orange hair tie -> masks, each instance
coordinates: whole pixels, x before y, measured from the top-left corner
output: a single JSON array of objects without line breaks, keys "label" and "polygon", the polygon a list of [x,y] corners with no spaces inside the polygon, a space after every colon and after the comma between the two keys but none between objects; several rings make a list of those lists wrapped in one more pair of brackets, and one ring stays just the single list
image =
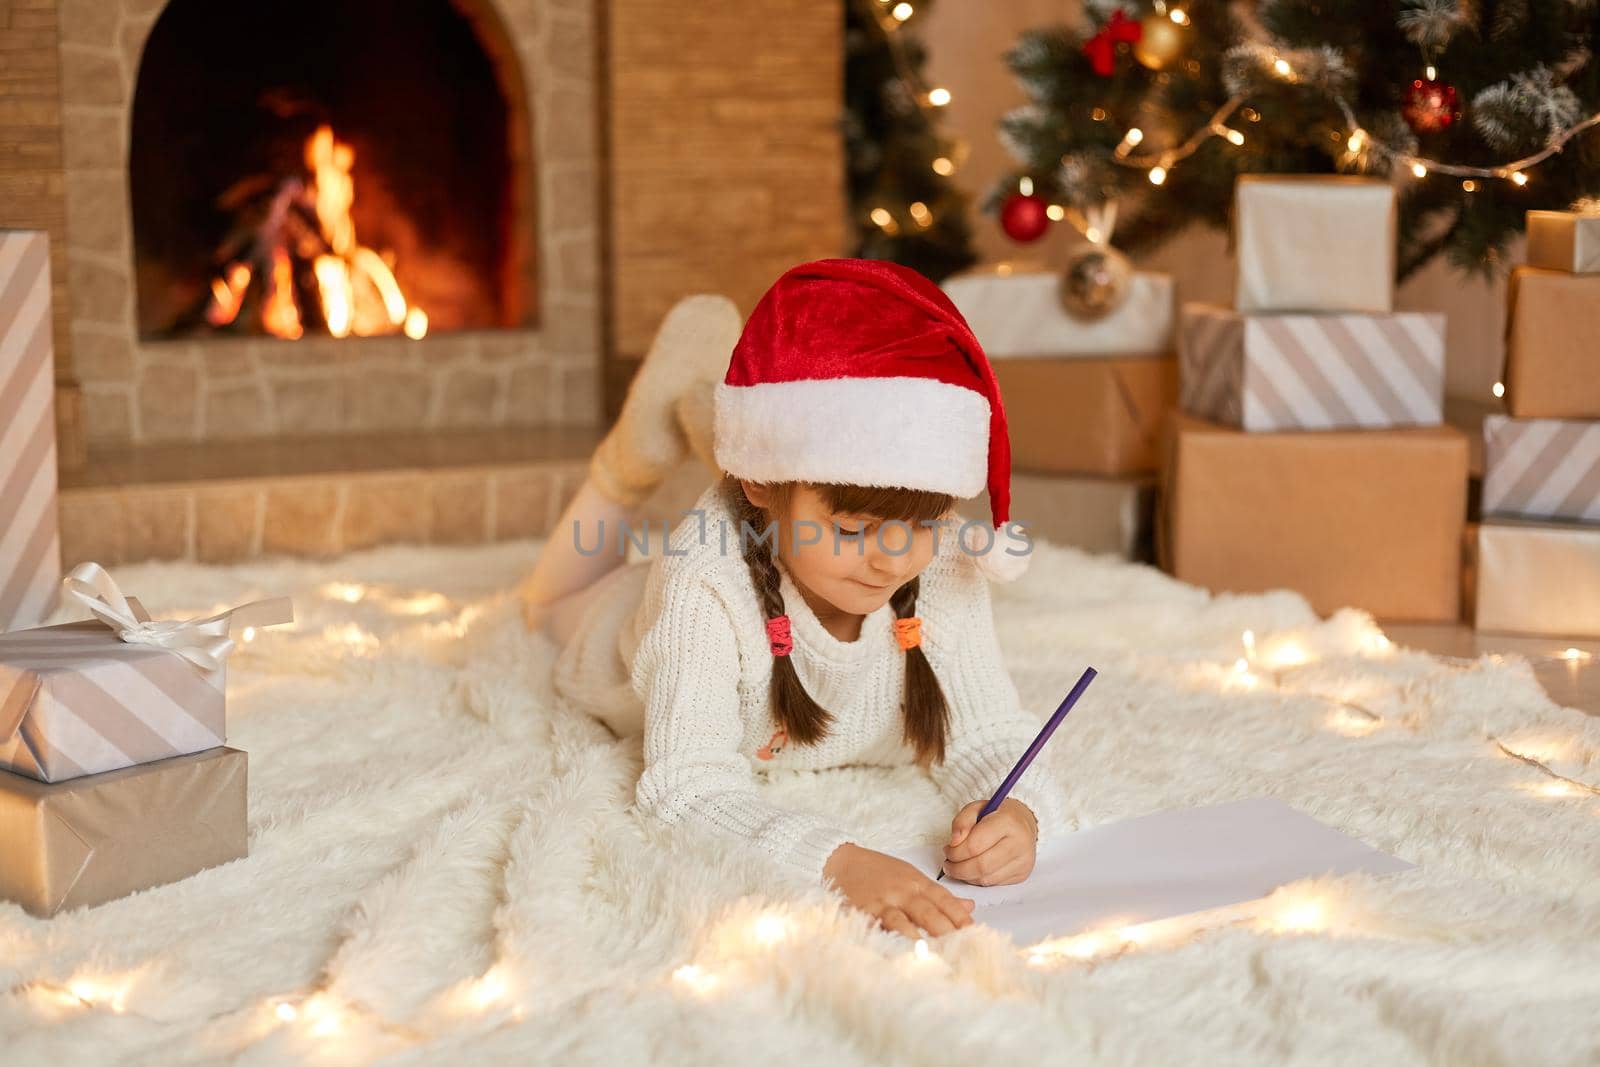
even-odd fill
[{"label": "orange hair tie", "polygon": [[921,618],[914,616],[896,619],[894,623],[894,628],[896,639],[901,650],[906,651],[921,645]]}]

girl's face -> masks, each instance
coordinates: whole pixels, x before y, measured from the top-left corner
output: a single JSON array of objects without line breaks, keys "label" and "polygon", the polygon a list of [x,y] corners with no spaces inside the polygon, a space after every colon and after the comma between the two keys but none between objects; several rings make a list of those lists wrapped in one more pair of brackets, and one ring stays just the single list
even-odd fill
[{"label": "girl's face", "polygon": [[771,487],[747,482],[744,488],[751,502],[765,509],[775,528],[779,556],[798,586],[824,599],[842,613],[865,615],[887,603],[895,591],[918,575],[933,558],[936,537],[955,537],[954,524],[939,528],[864,515],[832,512],[819,492],[803,483],[793,486],[780,513]]}]

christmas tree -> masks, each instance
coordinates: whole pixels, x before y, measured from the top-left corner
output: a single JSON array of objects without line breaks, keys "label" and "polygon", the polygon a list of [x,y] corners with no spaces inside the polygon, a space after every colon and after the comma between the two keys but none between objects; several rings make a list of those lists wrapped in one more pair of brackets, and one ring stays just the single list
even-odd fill
[{"label": "christmas tree", "polygon": [[1493,274],[1530,208],[1562,209],[1600,193],[1600,65],[1591,53],[1600,25],[1600,3],[1583,0],[1264,0],[1240,17],[1228,3],[1204,1],[1087,0],[1088,26],[1042,28],[1023,35],[1005,58],[1031,101],[1001,119],[1001,138],[1022,166],[999,182],[983,203],[986,212],[1002,207],[1032,185],[1035,197],[1056,206],[1050,217],[1110,202],[1120,205],[1115,244],[1134,253],[1154,247],[1195,221],[1227,227],[1235,177],[1242,173],[1360,173],[1400,177],[1398,281],[1441,253],[1466,271]]},{"label": "christmas tree", "polygon": [[931,6],[931,0],[886,4],[876,0],[845,0],[845,112],[842,123],[846,151],[848,198],[854,241],[852,256],[898,262],[916,269],[936,282],[976,261],[968,225],[969,197],[949,180],[965,157],[965,147],[958,139],[941,136],[938,127],[938,110],[950,101],[947,90],[927,87],[921,75],[926,56],[914,28]]}]

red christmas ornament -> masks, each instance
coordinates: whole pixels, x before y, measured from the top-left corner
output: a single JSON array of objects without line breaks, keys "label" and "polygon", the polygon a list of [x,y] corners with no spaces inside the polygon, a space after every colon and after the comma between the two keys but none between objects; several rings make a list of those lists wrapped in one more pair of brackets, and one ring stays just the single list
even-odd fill
[{"label": "red christmas ornament", "polygon": [[1018,192],[1008,197],[1002,205],[1000,220],[1004,232],[1013,240],[1024,243],[1036,240],[1044,234],[1049,224],[1045,202],[1036,195],[1028,195]]},{"label": "red christmas ornament", "polygon": [[1456,87],[1436,80],[1415,79],[1405,92],[1402,113],[1404,118],[1413,131],[1419,134],[1438,132],[1447,128],[1461,117]]},{"label": "red christmas ornament", "polygon": [[1143,32],[1141,23],[1127,18],[1122,11],[1116,10],[1098,32],[1084,43],[1082,50],[1095,73],[1102,77],[1109,77],[1114,73],[1116,46],[1122,43],[1132,44],[1140,40]]}]

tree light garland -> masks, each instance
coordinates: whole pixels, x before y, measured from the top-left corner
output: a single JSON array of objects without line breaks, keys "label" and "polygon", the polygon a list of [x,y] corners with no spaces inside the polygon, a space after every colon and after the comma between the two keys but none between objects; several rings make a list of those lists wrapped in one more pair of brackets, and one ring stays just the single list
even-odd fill
[{"label": "tree light garland", "polygon": [[[1600,124],[1600,112],[1564,129],[1539,152],[1495,166],[1476,166],[1456,164],[1403,152],[1378,139],[1361,125],[1348,101],[1338,94],[1325,93],[1339,108],[1350,131],[1344,139],[1347,150],[1343,162],[1361,164],[1372,151],[1409,169],[1418,180],[1426,177],[1430,172],[1465,178],[1495,178],[1509,181],[1520,188],[1529,182],[1527,170],[1562,150],[1567,143],[1584,131]],[[1245,135],[1225,125],[1225,120],[1245,102],[1241,95],[1230,98],[1178,146],[1157,153],[1133,154],[1125,150],[1142,141],[1143,133],[1135,127],[1128,132],[1139,136],[1130,142],[1127,138],[1112,153],[1110,159],[1119,165],[1146,169],[1151,184],[1161,186],[1175,165],[1193,155],[1205,141],[1216,136],[1237,147],[1245,143]],[[1270,61],[1273,74],[1289,83],[1297,81],[1292,65],[1284,57],[1276,56]],[[1464,191],[1476,191],[1476,185],[1463,182]],[[1429,80],[1435,76],[1430,66]]]}]

